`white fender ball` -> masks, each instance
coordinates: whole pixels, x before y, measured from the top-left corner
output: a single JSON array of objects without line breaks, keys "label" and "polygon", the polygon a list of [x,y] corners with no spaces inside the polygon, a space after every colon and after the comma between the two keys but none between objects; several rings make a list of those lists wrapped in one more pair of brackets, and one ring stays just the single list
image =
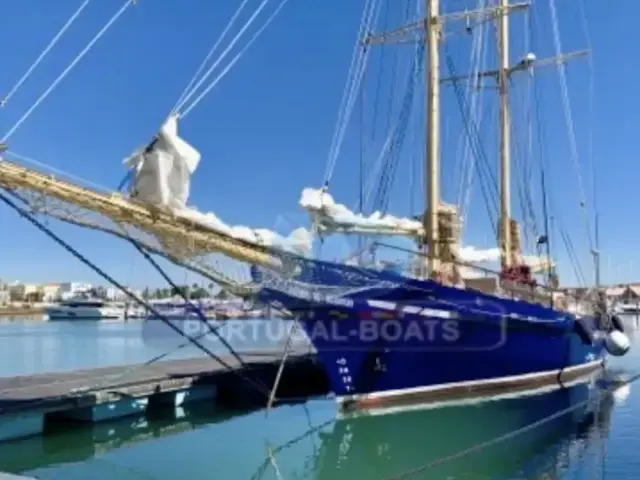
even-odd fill
[{"label": "white fender ball", "polygon": [[613,330],[606,335],[605,340],[604,346],[608,353],[614,356],[622,356],[626,354],[630,348],[630,341],[627,335],[617,330]]}]

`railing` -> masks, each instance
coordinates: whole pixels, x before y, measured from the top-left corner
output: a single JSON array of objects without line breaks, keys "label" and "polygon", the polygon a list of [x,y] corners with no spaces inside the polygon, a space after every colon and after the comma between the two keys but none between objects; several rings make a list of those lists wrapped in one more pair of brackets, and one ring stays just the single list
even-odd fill
[{"label": "railing", "polygon": [[[571,307],[584,310],[580,313],[593,313],[595,309],[595,304],[601,301],[600,294],[596,288],[587,289],[580,295],[572,293],[567,289],[557,288],[541,283],[536,283],[533,287],[504,280],[498,271],[471,263],[458,260],[452,261],[447,258],[447,263],[482,273],[484,277],[465,278],[465,287],[472,289],[494,294],[499,293],[506,295],[510,298],[531,301],[541,304],[567,310]],[[376,246],[383,247],[424,258],[427,254],[414,250],[380,242],[374,242]],[[477,285],[476,279],[491,278],[496,279],[494,291],[489,292]],[[559,305],[562,301],[566,301],[566,305]]]}]

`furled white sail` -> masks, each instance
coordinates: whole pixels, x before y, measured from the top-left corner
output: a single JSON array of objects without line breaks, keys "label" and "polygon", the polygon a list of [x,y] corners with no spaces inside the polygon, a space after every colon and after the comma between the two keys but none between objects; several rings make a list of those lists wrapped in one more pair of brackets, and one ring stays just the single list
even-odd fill
[{"label": "furled white sail", "polygon": [[331,195],[324,189],[305,188],[302,192],[299,204],[310,213],[317,227],[321,230],[348,233],[364,233],[371,234],[416,236],[421,234],[423,227],[420,221],[406,218],[402,218],[389,215],[383,215],[379,212],[375,212],[368,217],[354,212],[344,205],[336,203]]},{"label": "furled white sail", "polygon": [[134,172],[130,190],[131,196],[141,201],[170,211],[174,214],[236,238],[260,245],[264,245],[303,254],[307,253],[311,248],[312,240],[311,232],[303,228],[296,229],[287,238],[267,229],[254,229],[244,226],[231,226],[224,223],[212,212],[204,213],[195,208],[187,206],[191,177],[199,164],[201,156],[197,150],[178,136],[177,116],[171,116],[162,127],[154,140],[149,146],[138,150],[123,163]]},{"label": "furled white sail", "polygon": [[178,136],[177,129],[177,120],[176,116],[171,116],[162,127],[151,144],[144,148],[137,150],[132,156],[125,160],[125,165],[134,171],[134,176],[130,192],[132,197],[153,205],[173,209],[180,209],[185,207],[189,194],[191,176],[199,164],[201,155],[197,150]]},{"label": "furled white sail", "polygon": [[[326,188],[304,188],[298,203],[311,215],[315,226],[319,231],[329,233],[346,233],[372,235],[394,235],[412,237],[422,236],[424,230],[422,222],[414,219],[383,215],[379,211],[367,216],[352,211],[344,205],[336,202]],[[456,247],[456,256],[463,262],[473,263],[498,261],[501,255],[500,248],[480,249],[468,245]],[[523,256],[521,260],[535,270],[546,268],[552,263],[545,257],[528,256]]]}]

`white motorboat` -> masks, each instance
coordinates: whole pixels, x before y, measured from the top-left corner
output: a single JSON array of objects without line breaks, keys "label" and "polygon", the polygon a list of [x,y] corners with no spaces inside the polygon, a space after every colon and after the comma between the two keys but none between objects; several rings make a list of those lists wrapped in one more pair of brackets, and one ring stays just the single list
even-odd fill
[{"label": "white motorboat", "polygon": [[622,302],[617,305],[617,309],[618,313],[625,314],[633,314],[635,315],[640,314],[640,303]]},{"label": "white motorboat", "polygon": [[89,298],[74,298],[69,300],[60,302],[61,303],[45,308],[49,320],[89,320],[120,319],[125,317],[125,307],[101,299]]}]

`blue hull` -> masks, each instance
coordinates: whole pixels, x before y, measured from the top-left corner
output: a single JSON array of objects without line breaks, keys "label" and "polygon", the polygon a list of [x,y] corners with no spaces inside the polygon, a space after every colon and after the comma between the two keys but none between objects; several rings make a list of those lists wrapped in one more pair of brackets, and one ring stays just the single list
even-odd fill
[{"label": "blue hull", "polygon": [[[466,314],[462,309],[454,319],[455,310],[436,310],[432,304],[427,307],[435,312],[451,312],[451,317],[447,318],[392,312],[374,308],[356,300],[353,307],[322,305],[316,305],[296,300],[295,310],[308,336],[316,349],[330,379],[335,393],[340,397],[388,391],[397,391],[465,382],[497,379],[558,370],[595,363],[604,359],[605,352],[602,340],[587,342],[574,330],[573,322],[539,322]],[[284,301],[285,295],[272,291],[269,296]],[[595,321],[586,328],[595,329]]]},{"label": "blue hull", "polygon": [[[337,278],[321,278],[332,283],[322,287],[307,274],[295,281],[262,277],[261,301],[283,306],[297,315],[325,367],[337,396],[349,399],[364,396],[388,396],[450,388],[471,383],[474,388],[500,380],[506,385],[526,383],[533,376],[536,382],[557,383],[560,370],[569,373],[598,368],[605,356],[603,337],[596,334],[600,329],[596,318],[575,319],[571,314],[528,302],[501,298],[475,291],[446,287],[434,282],[405,278],[392,273],[332,265],[332,276],[344,268],[346,275],[345,284],[339,285]],[[319,262],[323,268],[329,264]]]},{"label": "blue hull", "polygon": [[[483,380],[503,379],[537,373],[550,372],[604,360],[603,344],[584,345],[577,335],[571,335],[548,338],[534,334],[509,334],[504,344],[490,350],[479,351],[475,349],[476,342],[469,342],[473,345],[467,351],[465,343],[458,344],[455,350],[435,350],[430,347],[411,351],[390,342],[383,342],[378,352],[371,355],[359,348],[351,349],[334,343],[313,341],[333,386],[334,391],[339,397],[393,391],[400,394],[407,390],[419,388],[441,386],[463,382],[475,382]],[[312,323],[304,322],[307,332],[315,327]]]}]

